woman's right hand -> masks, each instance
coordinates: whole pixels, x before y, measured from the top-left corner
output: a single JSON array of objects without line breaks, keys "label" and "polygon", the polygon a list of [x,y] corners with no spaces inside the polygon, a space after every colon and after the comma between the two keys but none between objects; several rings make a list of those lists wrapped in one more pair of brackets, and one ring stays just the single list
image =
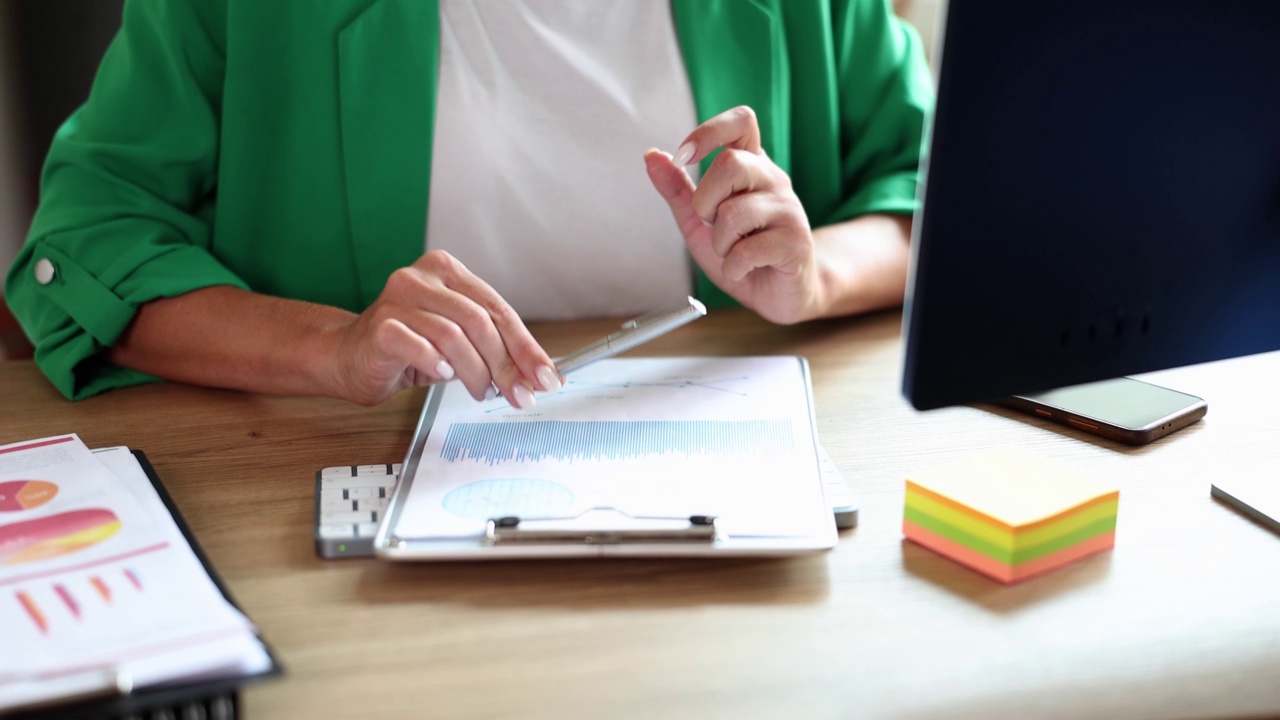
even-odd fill
[{"label": "woman's right hand", "polygon": [[332,376],[337,395],[364,406],[382,402],[404,388],[458,378],[476,400],[491,398],[499,391],[516,408],[529,409],[535,404],[533,391],[556,391],[561,383],[549,356],[531,335],[513,308],[492,288],[445,251],[429,251],[412,265],[395,271],[374,303],[338,332]]}]

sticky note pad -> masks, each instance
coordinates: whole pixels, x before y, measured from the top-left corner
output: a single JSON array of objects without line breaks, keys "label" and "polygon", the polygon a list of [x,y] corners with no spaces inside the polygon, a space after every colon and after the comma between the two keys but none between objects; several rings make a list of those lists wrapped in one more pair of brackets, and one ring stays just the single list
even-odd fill
[{"label": "sticky note pad", "polygon": [[1004,583],[1018,582],[1113,547],[1119,496],[1118,489],[1020,448],[999,447],[918,473],[907,479],[903,531],[908,539]]}]

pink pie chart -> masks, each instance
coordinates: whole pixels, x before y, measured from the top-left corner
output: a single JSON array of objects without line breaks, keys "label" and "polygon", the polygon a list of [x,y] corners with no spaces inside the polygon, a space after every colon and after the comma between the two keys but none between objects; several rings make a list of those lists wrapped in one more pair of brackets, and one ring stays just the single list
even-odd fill
[{"label": "pink pie chart", "polygon": [[42,506],[51,500],[58,493],[58,486],[50,482],[39,480],[16,480],[0,483],[0,512],[14,512],[33,509]]}]

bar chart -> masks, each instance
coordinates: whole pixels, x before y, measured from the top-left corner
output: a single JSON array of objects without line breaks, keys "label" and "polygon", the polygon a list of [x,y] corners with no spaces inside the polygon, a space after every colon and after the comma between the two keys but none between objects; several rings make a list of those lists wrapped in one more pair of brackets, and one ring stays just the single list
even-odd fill
[{"label": "bar chart", "polygon": [[565,421],[561,420],[508,423],[461,422],[449,425],[440,456],[446,463],[479,462],[488,464],[537,462],[550,458],[561,462],[630,460],[664,456],[700,456],[723,457],[776,456],[792,452],[794,441],[791,424],[786,420],[735,420]]}]

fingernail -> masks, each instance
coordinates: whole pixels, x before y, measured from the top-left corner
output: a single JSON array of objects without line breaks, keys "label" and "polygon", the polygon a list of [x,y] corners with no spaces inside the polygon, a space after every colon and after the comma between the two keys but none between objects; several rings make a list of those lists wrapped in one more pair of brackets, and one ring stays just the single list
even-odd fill
[{"label": "fingernail", "polygon": [[677,149],[672,161],[677,167],[682,167],[688,164],[696,152],[696,148],[692,142],[686,142]]},{"label": "fingernail", "polygon": [[537,404],[532,391],[526,386],[522,384],[516,384],[512,390],[513,399],[517,407],[522,410],[532,409]]},{"label": "fingernail", "polygon": [[561,389],[562,385],[558,375],[552,367],[548,366],[540,366],[536,372],[536,377],[544,389],[548,392],[555,392]]},{"label": "fingernail", "polygon": [[714,227],[714,223],[710,221],[703,219],[702,220],[703,225],[708,228],[712,228]]},{"label": "fingernail", "polygon": [[490,401],[496,398],[498,393],[497,389],[494,385],[490,384],[486,389],[484,393],[484,397],[485,401]]},{"label": "fingernail", "polygon": [[440,360],[435,367],[435,371],[438,376],[444,380],[448,380],[454,377],[455,373],[454,368],[446,361]]}]

